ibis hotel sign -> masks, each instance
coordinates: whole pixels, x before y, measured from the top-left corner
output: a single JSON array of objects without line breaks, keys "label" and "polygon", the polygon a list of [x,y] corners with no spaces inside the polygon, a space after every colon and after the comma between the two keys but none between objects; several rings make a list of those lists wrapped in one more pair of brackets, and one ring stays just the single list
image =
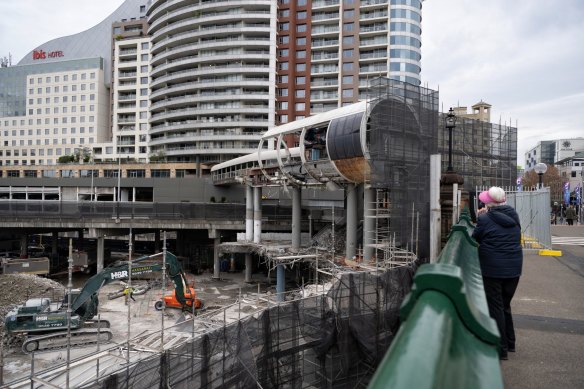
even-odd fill
[{"label": "ibis hotel sign", "polygon": [[33,60],[42,60],[48,58],[55,58],[64,57],[64,55],[63,51],[56,51],[46,52],[42,50],[34,50],[33,53]]}]

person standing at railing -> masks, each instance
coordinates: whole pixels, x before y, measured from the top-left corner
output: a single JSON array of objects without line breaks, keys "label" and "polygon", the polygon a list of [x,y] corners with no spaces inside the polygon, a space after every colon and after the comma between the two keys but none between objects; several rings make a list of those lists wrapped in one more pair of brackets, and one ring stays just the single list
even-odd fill
[{"label": "person standing at railing", "polygon": [[576,218],[576,210],[575,210],[573,205],[568,205],[570,206],[566,209],[565,214],[567,222],[568,225],[572,226],[574,221]]},{"label": "person standing at railing", "polygon": [[503,189],[499,187],[492,187],[487,191],[480,193],[479,200],[486,206],[478,210],[478,220],[473,236],[479,244],[479,259],[490,316],[496,321],[501,337],[501,344],[500,359],[504,360],[508,359],[508,351],[514,352],[516,340],[511,309],[511,301],[514,295],[522,272],[523,256],[521,241],[521,228],[518,213],[510,206],[506,205],[506,195]]}]

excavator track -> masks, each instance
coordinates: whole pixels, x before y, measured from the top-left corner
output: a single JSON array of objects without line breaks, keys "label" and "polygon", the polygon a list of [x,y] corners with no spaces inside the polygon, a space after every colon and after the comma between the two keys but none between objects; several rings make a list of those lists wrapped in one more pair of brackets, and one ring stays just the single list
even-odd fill
[{"label": "excavator track", "polygon": [[[70,331],[71,337],[70,344],[72,347],[98,343],[98,332],[99,334],[99,342],[107,342],[111,340],[113,335],[109,327],[109,322],[102,320],[100,323],[101,327],[97,328],[97,322],[93,323],[88,323],[90,328],[74,329]],[[61,331],[59,332],[35,336],[28,336],[24,341],[22,345],[23,352],[28,353],[66,348],[68,346],[67,331]]]}]

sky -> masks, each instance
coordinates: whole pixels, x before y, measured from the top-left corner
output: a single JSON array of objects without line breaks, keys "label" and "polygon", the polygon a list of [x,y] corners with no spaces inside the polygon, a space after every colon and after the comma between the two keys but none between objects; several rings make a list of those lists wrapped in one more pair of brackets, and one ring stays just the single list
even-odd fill
[{"label": "sky", "polygon": [[[524,165],[524,153],[542,140],[584,137],[584,0],[551,1],[547,0],[426,0],[423,5],[422,36],[422,84],[440,92],[440,103],[446,112],[450,106],[470,106],[482,100],[492,105],[491,121],[518,125],[518,165]],[[52,39],[81,32],[96,25],[122,4],[122,0],[0,0],[0,58],[12,54],[13,65],[32,49]]]}]

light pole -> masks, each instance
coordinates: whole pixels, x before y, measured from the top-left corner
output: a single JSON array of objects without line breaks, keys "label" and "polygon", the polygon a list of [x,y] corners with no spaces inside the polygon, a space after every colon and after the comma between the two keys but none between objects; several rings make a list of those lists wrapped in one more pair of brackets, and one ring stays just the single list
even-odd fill
[{"label": "light pole", "polygon": [[547,165],[544,163],[539,163],[534,166],[534,171],[538,174],[539,178],[539,180],[538,189],[544,188],[543,187],[543,174],[545,174],[547,170]]},{"label": "light pole", "polygon": [[447,172],[453,172],[452,159],[452,132],[456,125],[456,121],[457,117],[454,113],[452,106],[445,118],[445,127],[448,129],[449,133],[448,163]]}]

